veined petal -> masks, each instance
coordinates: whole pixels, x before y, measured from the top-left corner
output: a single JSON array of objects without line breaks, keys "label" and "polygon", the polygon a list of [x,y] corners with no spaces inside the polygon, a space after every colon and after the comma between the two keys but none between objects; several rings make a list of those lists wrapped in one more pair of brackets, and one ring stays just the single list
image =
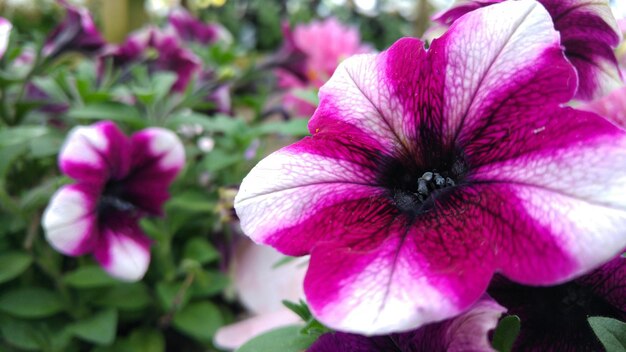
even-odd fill
[{"label": "veined petal", "polygon": [[94,244],[98,237],[98,230],[96,212],[97,200],[99,196],[98,191],[89,186],[77,184],[62,187],[53,196],[42,217],[42,224],[47,241],[58,251],[67,255],[78,256],[92,251]]},{"label": "veined petal", "polygon": [[626,258],[619,256],[597,269],[577,279],[575,283],[589,287],[591,291],[622,312],[622,315],[626,316]]},{"label": "veined petal", "polygon": [[489,340],[489,331],[496,327],[499,317],[506,309],[499,305],[487,296],[483,296],[473,307],[466,312],[454,318],[427,325],[412,331],[379,336],[367,336],[338,332],[325,333],[306,352],[329,352],[340,351],[363,352],[426,352],[439,351],[462,352],[470,351],[479,352],[494,351]]},{"label": "veined petal", "polygon": [[12,29],[12,25],[9,21],[4,18],[0,17],[0,59],[2,58],[7,48],[9,41],[10,34]]},{"label": "veined petal", "polygon": [[[546,235],[554,238],[562,249],[576,264],[571,268],[563,270],[555,280],[561,282],[583,273],[605,262],[619,253],[626,247],[626,159],[626,136],[622,130],[596,115],[567,108],[558,108],[544,113],[551,118],[545,118],[546,124],[533,134],[530,126],[517,131],[515,135],[526,138],[515,143],[519,148],[516,154],[505,160],[483,166],[474,173],[475,181],[494,187],[498,185],[508,185],[518,199],[525,215],[543,227]],[[504,274],[517,281],[532,284],[546,284],[555,282],[543,282],[533,273],[522,274],[519,268],[504,268]],[[528,258],[528,252],[520,248],[522,253]],[[511,258],[518,257],[514,253]]]},{"label": "veined petal", "polygon": [[601,98],[584,105],[579,106],[577,108],[588,111],[594,112],[608,119],[617,125],[625,129],[626,129],[626,87],[621,87]]},{"label": "veined petal", "polygon": [[96,245],[94,253],[95,258],[105,270],[112,276],[125,281],[136,281],[141,279],[147,271],[150,260],[150,240],[140,229],[136,219],[122,212],[115,214],[111,214],[101,221],[100,232],[100,236]]},{"label": "veined petal", "polygon": [[[621,34],[616,21],[606,0],[537,0],[546,8],[553,20],[555,28],[561,35],[561,42],[565,49],[565,54],[575,67],[579,76],[579,86],[576,93],[576,98],[586,100],[596,99],[621,86],[622,80],[617,60],[614,51],[621,39]],[[449,25],[467,13],[479,8],[505,1],[503,0],[458,0],[450,9],[436,16],[435,20],[443,24]]]},{"label": "veined petal", "polygon": [[[320,133],[274,153],[260,162],[243,181],[235,200],[235,208],[240,219],[242,230],[256,242],[269,244],[286,254],[293,255],[307,254],[315,242],[327,239],[340,242],[342,237],[350,238],[353,227],[367,227],[369,222],[374,221],[369,215],[378,214],[376,218],[387,216],[389,212],[386,208],[390,202],[382,197],[385,191],[376,185],[376,155],[365,146],[349,145],[330,139],[324,139],[325,133]],[[340,219],[338,222],[329,221],[330,217]]]},{"label": "veined petal", "polygon": [[509,112],[564,103],[570,100],[576,88],[576,76],[573,68],[565,58],[561,49],[559,35],[554,29],[548,12],[536,1],[518,1],[509,1],[473,11],[471,16],[463,16],[453,24],[445,35],[433,42],[429,52],[438,60],[446,60],[443,118],[445,124],[441,137],[450,144],[455,142],[458,147],[463,147],[490,126],[499,127],[501,121],[510,119]]},{"label": "veined petal", "polygon": [[90,126],[82,126],[74,128],[69,134],[60,152],[59,159],[59,168],[67,175],[82,182],[101,185],[110,179],[120,179],[127,175],[130,166],[129,143],[128,139],[124,134],[113,122],[103,121]]},{"label": "veined petal", "polygon": [[464,205],[464,198],[447,207],[450,213],[444,216],[439,210],[437,216],[419,217],[413,225],[398,218],[376,224],[368,224],[370,233],[361,232],[361,238],[355,238],[347,245],[321,244],[314,247],[305,282],[305,293],[311,310],[319,320],[334,329],[368,335],[404,331],[429,323],[455,316],[468,309],[482,294],[487,286],[493,270],[494,258],[485,239],[486,225],[494,222],[492,218],[481,213],[482,209],[470,203]]},{"label": "veined petal", "polygon": [[131,174],[124,180],[125,192],[125,197],[134,204],[154,215],[161,215],[163,203],[169,198],[168,188],[185,164],[185,151],[181,141],[173,132],[160,128],[149,128],[134,134],[131,138],[132,151]]}]

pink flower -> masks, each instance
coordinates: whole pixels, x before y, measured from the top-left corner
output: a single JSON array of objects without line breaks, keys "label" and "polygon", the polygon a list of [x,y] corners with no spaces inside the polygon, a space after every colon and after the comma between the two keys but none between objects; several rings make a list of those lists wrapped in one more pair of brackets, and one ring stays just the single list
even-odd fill
[{"label": "pink flower", "polygon": [[44,56],[51,57],[55,57],[67,51],[76,51],[88,54],[94,54],[105,46],[105,42],[95,25],[92,18],[87,9],[73,6],[63,0],[59,0],[59,3],[65,7],[67,12],[66,16],[62,23],[57,26],[47,38],[44,44],[42,52]]},{"label": "pink flower", "polygon": [[177,74],[177,79],[172,88],[173,92],[183,92],[194,75],[198,74],[201,68],[200,59],[192,52],[181,45],[180,40],[175,34],[152,27],[131,34],[123,44],[107,48],[99,58],[98,69],[99,73],[103,74],[107,60],[111,60],[114,67],[128,69],[133,65],[145,65],[149,72],[162,71],[169,71]]},{"label": "pink flower", "polygon": [[8,46],[10,34],[12,29],[12,25],[9,21],[4,18],[0,17],[0,59],[2,58]]},{"label": "pink flower", "polygon": [[419,39],[403,38],[381,54],[358,55],[344,61],[320,91],[320,104],[309,123],[310,136],[261,160],[243,181],[234,204],[244,232],[258,243],[267,244],[288,255],[312,255],[303,288],[310,308],[319,321],[334,329],[370,335],[409,330],[466,312],[484,293],[493,274],[497,272],[518,283],[533,285],[553,285],[575,278],[613,258],[626,247],[626,133],[595,114],[562,106],[573,98],[577,87],[577,73],[563,52],[560,37],[547,10],[535,0],[508,1],[472,11],[458,19],[443,36],[433,41],[427,51]]},{"label": "pink flower", "polygon": [[[336,19],[331,17],[322,21],[314,21],[308,24],[297,25],[292,33],[288,26],[284,28],[285,43],[281,49],[283,56],[288,57],[287,63],[276,71],[280,88],[287,89],[299,89],[309,87],[319,88],[330,78],[339,64],[345,59],[355,54],[371,52],[372,48],[361,43],[360,34],[356,28],[343,25]],[[310,116],[315,108],[309,103],[295,96],[292,92],[287,92],[284,103],[302,116]]]},{"label": "pink flower", "polygon": [[296,302],[303,297],[302,286],[307,265],[300,259],[275,267],[284,256],[271,248],[259,246],[248,241],[242,241],[237,249],[232,264],[234,283],[239,300],[254,316],[219,329],[215,337],[216,344],[223,348],[236,349],[252,338],[274,328],[294,324],[300,321],[299,317],[284,306],[280,301],[287,300]]},{"label": "pink flower", "polygon": [[150,128],[137,132],[129,138],[112,122],[106,121],[86,127],[76,127],[70,133],[59,154],[59,165],[62,172],[77,181],[76,183],[62,187],[53,196],[44,214],[42,223],[49,243],[57,250],[66,255],[77,256],[92,253],[100,264],[110,275],[126,281],[140,280],[147,270],[150,259],[150,240],[139,227],[138,221],[141,217],[162,215],[162,206],[169,197],[167,189],[183,166],[185,159],[184,149],[176,134],[161,128]]}]

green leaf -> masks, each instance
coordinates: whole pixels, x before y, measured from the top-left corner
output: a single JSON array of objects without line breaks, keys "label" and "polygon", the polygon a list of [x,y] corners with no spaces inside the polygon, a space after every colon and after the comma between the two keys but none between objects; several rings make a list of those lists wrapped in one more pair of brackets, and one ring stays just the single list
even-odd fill
[{"label": "green leaf", "polygon": [[209,297],[223,292],[228,285],[230,281],[228,277],[222,273],[217,271],[208,271],[198,270],[196,273],[195,279],[190,289],[191,293],[194,297]]},{"label": "green leaf", "polygon": [[215,133],[220,132],[228,135],[239,134],[247,128],[246,123],[241,119],[224,115],[217,115],[210,117],[206,115],[198,113],[186,113],[172,116],[167,121],[167,127],[174,130],[178,129],[181,125],[192,125],[196,124],[201,126],[206,131]]},{"label": "green leaf", "polygon": [[0,283],[6,282],[15,278],[25,271],[32,263],[32,257],[24,253],[18,252],[11,252],[9,253],[4,253],[0,255]]},{"label": "green leaf", "polygon": [[311,104],[311,105],[318,106],[319,104],[319,100],[318,93],[317,89],[295,89],[293,92],[294,96]]},{"label": "green leaf", "polygon": [[113,309],[109,309],[98,313],[84,320],[72,324],[69,328],[71,333],[80,339],[100,345],[110,345],[114,340],[116,335],[118,316],[117,312]]},{"label": "green leaf", "polygon": [[55,292],[41,288],[30,288],[20,288],[9,291],[0,297],[0,310],[17,317],[28,318],[40,318],[50,316],[62,311],[64,307],[62,300]]},{"label": "green leaf", "polygon": [[21,349],[29,351],[35,351],[40,350],[41,346],[43,343],[44,337],[33,324],[36,323],[22,321],[17,319],[8,318],[0,319],[0,331],[4,341],[8,342],[9,344]]},{"label": "green leaf", "polygon": [[135,128],[143,128],[147,127],[147,121],[142,118],[141,115],[137,109],[131,106],[119,103],[100,103],[85,106],[83,107],[75,107],[71,109],[67,113],[69,117],[77,119],[100,120],[110,120],[127,123]]},{"label": "green leaf", "polygon": [[185,244],[183,255],[184,258],[189,259],[195,260],[201,264],[205,264],[220,259],[220,253],[216,250],[214,246],[210,244],[208,240],[202,237],[194,237],[187,241]]},{"label": "green leaf", "polygon": [[120,282],[110,276],[102,269],[98,266],[92,265],[94,266],[85,266],[78,269],[67,274],[63,277],[64,282],[69,286],[77,288],[93,288],[111,286],[119,283]]},{"label": "green leaf", "polygon": [[269,134],[279,134],[291,136],[304,136],[309,135],[308,124],[308,119],[293,119],[286,121],[277,121],[265,123],[259,126],[255,131],[258,135]]},{"label": "green leaf", "polygon": [[167,204],[167,208],[174,208],[185,211],[192,212],[207,213],[211,213],[215,211],[215,203],[211,201],[203,194],[196,191],[189,191],[178,194],[171,199]]},{"label": "green leaf", "polygon": [[[183,283],[177,282],[159,282],[156,286],[156,293],[159,300],[164,310],[169,310],[173,308],[172,306],[174,302],[175,296],[179,293]],[[178,304],[178,308],[183,307],[186,305],[190,298],[190,293],[187,289],[180,297],[180,302],[175,302]]]},{"label": "green leaf", "polygon": [[174,315],[173,324],[175,328],[184,333],[203,342],[211,342],[214,335],[218,328],[223,325],[223,319],[218,307],[207,301],[195,302],[188,305]]},{"label": "green leaf", "polygon": [[165,352],[165,340],[161,332],[157,330],[148,329],[144,328],[140,328],[133,331],[130,335],[127,340],[129,345],[133,352]]},{"label": "green leaf", "polygon": [[311,336],[303,335],[299,333],[303,326],[294,325],[275,329],[261,335],[255,337],[236,350],[235,352],[273,352],[277,351],[286,352],[300,352],[305,350],[316,340],[316,336]]},{"label": "green leaf", "polygon": [[224,151],[219,149],[215,149],[210,153],[207,154],[201,163],[201,168],[207,171],[213,172],[217,172],[231,166],[236,164],[242,160],[243,160],[243,154],[239,154]]},{"label": "green leaf", "polygon": [[499,323],[494,332],[492,343],[492,345],[497,351],[502,352],[507,352],[511,351],[511,350],[520,330],[520,326],[521,326],[519,317],[515,315],[511,315],[503,318]]},{"label": "green leaf", "polygon": [[620,321],[615,319],[604,317],[589,317],[588,321],[596,335],[608,352],[626,351],[626,323]]},{"label": "green leaf", "polygon": [[0,147],[5,147],[11,145],[22,144],[26,144],[49,133],[49,129],[47,127],[39,126],[21,126],[17,127],[9,128],[0,131]]},{"label": "green leaf", "polygon": [[146,307],[152,302],[146,286],[140,282],[138,283],[123,283],[105,290],[101,296],[93,300],[94,304],[113,308],[117,308],[121,310],[138,310]]},{"label": "green leaf", "polygon": [[160,101],[164,99],[170,92],[172,87],[177,79],[177,75],[171,72],[162,72],[164,71],[155,73],[152,77],[152,85],[154,88],[155,97],[156,101]]},{"label": "green leaf", "polygon": [[312,315],[306,303],[302,300],[301,300],[297,303],[286,300],[282,300],[282,304],[293,312],[297,315],[304,321],[309,321],[312,317]]}]

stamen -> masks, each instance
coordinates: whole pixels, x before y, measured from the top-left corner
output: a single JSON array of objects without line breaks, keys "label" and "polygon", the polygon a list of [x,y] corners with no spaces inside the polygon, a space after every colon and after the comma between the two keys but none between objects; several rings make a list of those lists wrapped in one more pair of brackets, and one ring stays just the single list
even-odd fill
[{"label": "stamen", "polygon": [[417,192],[415,194],[421,202],[428,197],[432,191],[449,187],[452,187],[456,185],[455,181],[449,177],[445,177],[440,174],[436,172],[425,172],[417,181]]}]

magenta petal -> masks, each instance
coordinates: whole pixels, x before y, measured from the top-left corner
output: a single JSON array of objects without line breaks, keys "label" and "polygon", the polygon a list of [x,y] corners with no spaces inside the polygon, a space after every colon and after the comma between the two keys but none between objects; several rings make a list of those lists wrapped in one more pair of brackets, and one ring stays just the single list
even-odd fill
[{"label": "magenta petal", "polygon": [[111,121],[103,121],[87,127],[82,126],[74,128],[69,134],[60,152],[59,159],[60,169],[67,175],[79,181],[101,185],[110,179],[119,179],[127,175],[130,165],[130,158],[129,154],[130,148],[128,139],[120,129]]},{"label": "magenta petal", "polygon": [[67,51],[78,51],[88,54],[92,54],[98,51],[104,47],[105,42],[101,35],[97,29],[89,12],[86,8],[72,6],[63,0],[61,3],[65,8],[67,12],[65,19],[48,36],[42,50],[43,56],[53,57],[57,56]]},{"label": "magenta petal", "polygon": [[496,327],[500,316],[506,309],[499,305],[487,296],[483,296],[472,308],[457,317],[424,326],[418,329],[402,333],[369,337],[360,335],[338,332],[324,333],[306,352],[331,352],[340,351],[363,352],[432,352],[436,351],[459,352],[489,352],[494,351],[489,340],[489,332]]},{"label": "magenta petal", "polygon": [[[538,0],[546,8],[553,20],[555,28],[560,33],[562,45],[565,49],[565,54],[575,67],[579,77],[579,86],[576,93],[576,98],[586,100],[596,99],[621,86],[622,80],[617,60],[614,51],[621,39],[621,33],[613,16],[607,2],[580,0]],[[500,2],[505,0],[459,0],[452,8],[438,15],[435,19],[442,24],[449,25],[471,11]]]},{"label": "magenta petal", "polygon": [[76,184],[62,187],[53,196],[42,217],[42,225],[47,239],[51,246],[63,254],[77,256],[91,252],[98,237],[98,230],[96,209],[99,190],[87,185]]},{"label": "magenta petal", "polygon": [[100,236],[96,245],[94,253],[95,258],[105,270],[112,276],[125,281],[136,281],[141,279],[147,270],[150,260],[150,239],[144,235],[139,227],[137,220],[124,213],[118,213],[116,214],[110,214],[106,218],[101,220],[100,231]]},{"label": "magenta petal", "polygon": [[132,148],[130,152],[132,160],[131,171],[127,178],[123,181],[125,196],[130,202],[153,215],[161,215],[163,203],[169,198],[168,187],[183,167],[185,162],[185,153],[183,145],[177,136],[171,131],[160,128],[149,128],[134,134],[131,138]]}]

